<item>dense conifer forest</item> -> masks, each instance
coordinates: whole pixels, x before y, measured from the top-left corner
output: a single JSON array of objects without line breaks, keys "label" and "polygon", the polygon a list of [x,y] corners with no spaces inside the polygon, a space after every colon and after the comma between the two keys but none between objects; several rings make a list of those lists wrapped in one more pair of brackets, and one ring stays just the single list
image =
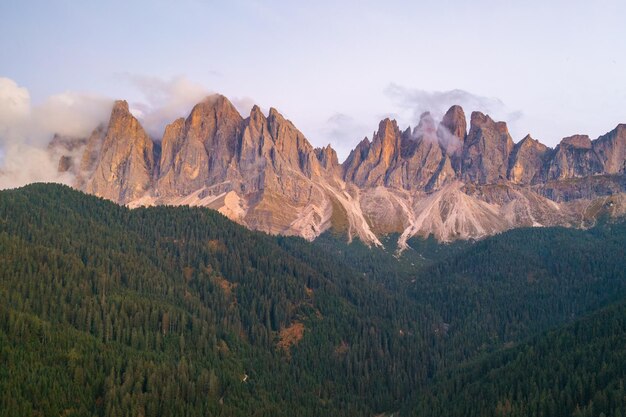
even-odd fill
[{"label": "dense conifer forest", "polygon": [[349,244],[330,232],[311,243],[298,238],[276,237],[249,231],[210,209],[179,207],[156,207],[131,210],[60,185],[36,184],[0,194],[0,416],[358,416],[384,414],[443,416],[614,416],[626,415],[626,292],[626,223],[605,222],[587,231],[559,228],[518,229],[481,241],[440,245],[431,239],[410,241],[411,248],[398,256],[391,235],[383,248],[368,248],[356,241]]}]

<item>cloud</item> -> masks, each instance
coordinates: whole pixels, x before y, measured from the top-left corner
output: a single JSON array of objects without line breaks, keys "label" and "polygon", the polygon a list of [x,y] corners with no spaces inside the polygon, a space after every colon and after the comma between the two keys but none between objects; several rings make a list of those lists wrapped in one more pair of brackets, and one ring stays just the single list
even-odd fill
[{"label": "cloud", "polygon": [[73,179],[67,174],[60,174],[57,169],[58,163],[46,149],[48,144],[55,133],[72,137],[86,137],[98,124],[106,121],[111,111],[112,100],[98,96],[68,92],[52,96],[39,105],[32,105],[28,90],[9,78],[0,77],[0,189],[17,187],[33,182],[43,181],[69,183]]},{"label": "cloud", "polygon": [[108,121],[113,104],[113,100],[100,96],[81,93],[67,92],[49,97],[40,105],[33,108],[32,113],[32,120],[37,128],[40,129],[38,138],[44,140],[46,145],[50,139],[50,135],[56,133],[64,136],[77,137],[86,137],[101,123]]},{"label": "cloud", "polygon": [[335,113],[327,119],[326,125],[327,133],[331,136],[340,140],[346,139],[350,140],[354,139],[353,132],[358,125],[358,122],[354,118],[343,113]]},{"label": "cloud", "polygon": [[193,106],[212,93],[202,85],[191,81],[184,77],[178,77],[167,80],[157,77],[133,74],[123,74],[122,77],[138,90],[143,97],[143,101],[129,103],[132,113],[139,119],[149,135],[155,139],[161,139],[166,125],[180,117],[186,117]]},{"label": "cloud", "polygon": [[368,126],[349,115],[338,112],[331,115],[325,122],[319,132],[320,136],[333,146],[337,152],[340,160],[344,160],[352,149],[355,140],[360,140],[372,131],[372,126]]},{"label": "cloud", "polygon": [[[230,100],[238,111],[244,118],[249,115],[252,108],[256,103],[252,98],[244,96],[245,97],[235,97],[230,99]],[[268,111],[265,111],[263,107],[261,107],[262,111],[263,111],[267,114]]]},{"label": "cloud", "polygon": [[3,159],[0,163],[0,189],[14,188],[35,182],[56,182],[70,185],[73,181],[73,176],[68,173],[58,173],[58,162],[55,162],[50,153],[44,148],[38,147],[24,143],[10,143],[2,150],[5,154]]},{"label": "cloud", "polygon": [[[131,102],[131,111],[141,121],[142,125],[153,139],[160,140],[167,125],[180,117],[187,117],[194,105],[198,103],[208,96],[216,94],[201,84],[194,82],[183,76],[167,79],[151,76],[132,74],[122,74],[122,78],[126,79],[143,97],[143,101]],[[242,115],[247,116],[254,103],[253,99],[246,97],[230,99],[232,103]]]},{"label": "cloud", "polygon": [[13,126],[17,123],[23,123],[30,113],[30,95],[27,89],[19,86],[13,80],[6,78],[0,78],[0,137],[6,137],[11,131]]},{"label": "cloud", "polygon": [[459,89],[444,91],[430,91],[419,89],[408,88],[392,83],[386,87],[384,94],[390,98],[393,104],[399,108],[398,116],[401,122],[417,125],[421,114],[427,111],[431,112],[434,118],[440,120],[451,105],[460,105],[468,115],[473,111],[480,111],[489,115],[496,120],[501,120],[511,123],[516,123],[523,115],[521,111],[511,111],[500,99],[478,95]]}]

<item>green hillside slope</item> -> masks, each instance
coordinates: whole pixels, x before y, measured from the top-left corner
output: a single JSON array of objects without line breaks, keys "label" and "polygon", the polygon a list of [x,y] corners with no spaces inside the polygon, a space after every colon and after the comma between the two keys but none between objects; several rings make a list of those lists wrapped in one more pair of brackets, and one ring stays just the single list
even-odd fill
[{"label": "green hillside slope", "polygon": [[0,364],[0,416],[60,415],[73,416],[249,416],[373,415],[403,410],[409,413],[430,402],[441,405],[429,389],[465,367],[541,334],[590,314],[622,298],[626,287],[626,224],[608,224],[589,231],[557,229],[526,229],[509,232],[481,242],[447,246],[428,241],[411,241],[414,248],[398,260],[391,251],[346,244],[329,235],[312,244],[301,239],[270,236],[245,229],[213,211],[199,208],[161,207],[131,210],[59,185],[37,184],[0,193]]}]

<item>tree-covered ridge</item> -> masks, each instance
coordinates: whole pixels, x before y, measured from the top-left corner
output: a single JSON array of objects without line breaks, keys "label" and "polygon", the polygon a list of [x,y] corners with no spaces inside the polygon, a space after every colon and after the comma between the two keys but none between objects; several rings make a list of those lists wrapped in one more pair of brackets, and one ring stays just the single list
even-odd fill
[{"label": "tree-covered ridge", "polygon": [[405,408],[407,414],[419,416],[467,416],[549,416],[559,417],[624,416],[626,409],[626,391],[624,387],[626,380],[626,304],[622,302],[563,328],[535,338],[521,346],[496,353],[484,359],[459,368],[441,377],[426,393],[421,395],[418,403]]},{"label": "tree-covered ridge", "polygon": [[[165,207],[131,210],[59,186],[37,185],[0,193],[1,289],[4,337],[11,342],[5,353],[7,363],[23,366],[19,353],[57,351],[59,356],[37,355],[42,374],[68,372],[66,389],[72,399],[85,398],[79,410],[100,415],[134,414],[135,407],[148,414],[173,415],[220,413],[227,415],[291,415],[296,409],[300,415],[318,415],[329,410],[348,415],[393,408],[423,379],[429,358],[417,361],[412,356],[424,342],[420,332],[408,339],[397,336],[397,327],[410,329],[415,318],[411,303],[401,304],[393,295],[299,239],[275,238],[247,230],[206,209]],[[21,414],[12,405],[53,414],[75,409],[60,396],[50,400],[55,408],[44,408],[31,396],[28,369],[8,370],[14,376],[2,380],[3,391],[13,394],[2,399],[7,415]],[[72,348],[80,351],[89,342],[91,353],[100,357],[97,361],[83,356],[79,372],[90,377],[73,379],[75,370],[65,368],[64,353]],[[281,332],[296,323],[304,323],[303,339],[288,352],[277,348]],[[42,329],[51,338],[22,338],[22,327]],[[52,385],[60,376],[43,382]],[[148,383],[159,380],[158,388]]]},{"label": "tree-covered ridge", "polygon": [[[457,254],[436,262],[421,270],[419,274],[429,279],[417,279],[414,288],[416,298],[430,303],[438,309],[442,320],[449,325],[450,342],[470,348],[486,349],[514,343],[529,336],[590,313],[607,304],[624,298],[626,289],[626,257],[623,249],[626,243],[626,223],[607,223],[587,231],[561,228],[538,228],[514,230],[477,243]],[[493,342],[482,345],[487,339]]]},{"label": "tree-covered ridge", "polygon": [[369,415],[400,410],[403,405],[414,404],[436,379],[449,374],[462,365],[588,314],[621,297],[626,286],[626,268],[623,250],[626,239],[625,224],[608,224],[589,231],[558,229],[527,229],[514,231],[480,242],[441,247],[432,241],[410,241],[414,248],[398,260],[392,252],[347,245],[328,235],[313,244],[298,238],[274,237],[250,231],[207,209],[160,207],[130,210],[63,186],[36,184],[17,190],[0,192],[0,362],[8,365],[0,368],[0,416],[41,415],[269,415]]}]

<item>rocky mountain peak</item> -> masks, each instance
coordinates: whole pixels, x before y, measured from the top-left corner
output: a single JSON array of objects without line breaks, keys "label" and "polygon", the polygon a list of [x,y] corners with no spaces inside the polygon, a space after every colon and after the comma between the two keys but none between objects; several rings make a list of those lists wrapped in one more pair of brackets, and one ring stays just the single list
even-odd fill
[{"label": "rocky mountain peak", "polygon": [[478,128],[488,124],[492,124],[495,123],[491,118],[490,116],[483,113],[479,111],[474,111],[471,113],[470,120],[470,130],[473,128]]},{"label": "rocky mountain peak", "polygon": [[187,120],[187,122],[192,129],[201,129],[205,126],[209,126],[214,127],[218,124],[222,123],[227,124],[232,121],[239,123],[242,121],[242,117],[231,102],[224,96],[216,94],[207,97],[199,103],[194,106]]},{"label": "rocky mountain peak", "polygon": [[555,153],[547,169],[547,179],[554,180],[569,178],[576,178],[588,176],[603,172],[603,164],[598,155],[592,148],[593,144],[588,135],[574,135],[569,137],[564,138],[555,149]]},{"label": "rocky mountain peak", "polygon": [[255,104],[252,108],[250,112],[250,117],[249,115],[250,120],[258,121],[266,119],[259,106]]},{"label": "rocky mountain peak", "polygon": [[[182,117],[180,117],[165,127],[164,137],[167,136],[171,135],[171,132],[184,128],[186,120]],[[169,131],[170,133],[167,132]]]},{"label": "rocky mountain peak", "polygon": [[510,157],[508,173],[507,176],[510,181],[517,184],[528,184],[535,183],[541,180],[546,159],[549,154],[550,149],[527,134],[522,140],[515,145]]},{"label": "rocky mountain peak", "polygon": [[[271,107],[267,119],[272,138],[274,139],[276,143],[285,146],[285,143],[293,142],[296,147],[301,146],[305,146],[312,150],[312,146],[304,138],[304,137],[300,131],[276,109]],[[291,145],[287,146],[291,148]]]},{"label": "rocky mountain peak", "polygon": [[425,112],[421,114],[420,119],[418,124],[414,130],[413,134],[415,138],[423,138],[427,140],[435,141],[437,128],[435,121],[430,112]]},{"label": "rocky mountain peak", "polygon": [[267,119],[258,106],[254,105],[251,110],[248,118],[246,124],[244,135],[242,139],[242,147],[249,147],[258,148],[259,144],[254,142],[259,139],[259,137],[264,129],[267,129]]},{"label": "rocky mountain peak", "polygon": [[575,148],[586,149],[592,149],[592,144],[591,140],[588,135],[574,135],[569,137],[563,138],[560,144],[564,146],[570,146]]},{"label": "rocky mountain peak", "polygon": [[[141,197],[151,189],[155,166],[153,148],[153,143],[137,119],[130,113],[128,103],[122,100],[118,100],[114,104],[104,138],[95,163],[94,171],[86,181],[85,187],[86,191],[116,201],[124,203]],[[96,141],[100,136],[95,132],[93,136]]]},{"label": "rocky mountain peak", "polygon": [[386,142],[393,141],[398,133],[399,133],[399,129],[396,121],[389,118],[385,118],[379,122],[378,130],[373,136],[373,142],[377,141]]},{"label": "rocky mountain peak", "polygon": [[461,165],[462,176],[467,181],[477,182],[481,184],[494,183],[506,179],[509,162],[509,157],[514,145],[505,122],[494,122],[489,116],[477,111],[471,113],[470,130],[464,144]]},{"label": "rocky mountain peak", "polygon": [[500,122],[496,122],[496,128],[500,134],[503,134],[510,135],[508,129],[506,122],[498,121]]},{"label": "rocky mountain peak", "polygon": [[450,162],[453,168],[456,172],[460,172],[460,166],[461,160],[460,156],[467,133],[467,125],[464,111],[459,105],[452,105],[446,113],[437,128],[437,136],[444,153],[450,157]]},{"label": "rocky mountain peak", "polygon": [[112,112],[114,114],[119,112],[124,113],[129,113],[129,106],[127,101],[125,100],[116,100],[113,107]]},{"label": "rocky mountain peak", "polygon": [[284,133],[288,131],[292,131],[296,130],[295,126],[288,120],[275,108],[271,107],[267,118],[269,126],[272,136],[277,142],[284,139],[293,139],[292,135],[289,134],[285,135]]},{"label": "rocky mountain peak", "polygon": [[274,107],[270,107],[269,113],[269,117],[278,117],[282,118],[282,116],[279,111],[275,108]]},{"label": "rocky mountain peak", "polygon": [[604,171],[610,174],[622,173],[626,173],[626,124],[619,124],[616,128],[594,141],[592,146],[595,152],[602,163]]},{"label": "rocky mountain peak", "polygon": [[315,148],[315,153],[322,167],[323,167],[327,170],[334,170],[338,168],[339,164],[337,154],[329,143],[327,146],[319,148]]},{"label": "rocky mountain peak", "polygon": [[162,141],[161,174],[158,181],[158,194],[164,196],[184,195],[209,185],[224,182],[228,178],[233,167],[233,161],[239,147],[239,138],[243,129],[243,119],[229,100],[221,95],[211,95],[195,105],[186,119],[183,127],[178,120],[167,129]]},{"label": "rocky mountain peak", "polygon": [[542,151],[541,152],[548,151],[550,148],[543,144],[539,141],[535,139],[528,133],[524,138],[515,145],[515,149],[532,148]]},{"label": "rocky mountain peak", "polygon": [[527,146],[532,146],[535,144],[539,143],[540,142],[536,140],[529,134],[527,134],[519,143],[520,145]]},{"label": "rocky mountain peak", "polygon": [[452,105],[442,118],[441,125],[447,129],[447,131],[462,141],[464,140],[467,133],[467,126],[465,114],[461,106],[457,105]]},{"label": "rocky mountain peak", "polygon": [[387,117],[379,122],[379,126],[377,132],[375,132],[373,136],[372,145],[378,143],[382,147],[383,153],[387,153],[389,154],[393,153],[394,149],[393,149],[398,143],[401,135],[396,120],[392,120]]},{"label": "rocky mountain peak", "polygon": [[402,136],[396,121],[389,118],[385,118],[379,122],[378,130],[374,134],[371,143],[366,138],[353,150],[343,165],[344,178],[354,182],[361,186],[370,186],[381,185],[385,183],[387,172],[391,165],[393,160],[398,158],[400,153]]},{"label": "rocky mountain peak", "polygon": [[118,139],[123,140],[124,129],[139,130],[143,130],[138,121],[130,112],[128,103],[124,100],[115,100],[109,121],[108,128],[109,132],[113,129],[120,129],[119,133],[123,135]]}]

